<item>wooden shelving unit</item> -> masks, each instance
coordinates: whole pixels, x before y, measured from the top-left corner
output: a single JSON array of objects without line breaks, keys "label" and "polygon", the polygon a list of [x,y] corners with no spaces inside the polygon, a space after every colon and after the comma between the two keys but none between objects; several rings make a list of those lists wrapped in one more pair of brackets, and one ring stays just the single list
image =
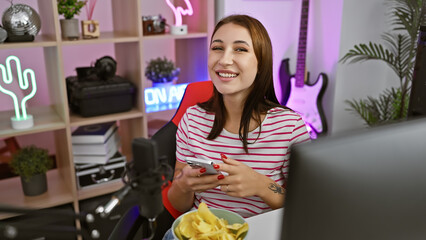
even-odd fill
[{"label": "wooden shelving unit", "polygon": [[[0,44],[0,56],[2,51],[12,51],[26,49],[41,49],[44,56],[39,60],[44,62],[47,82],[37,88],[44,88],[50,103],[30,107],[27,111],[34,116],[35,122],[34,127],[22,130],[11,129],[10,118],[14,114],[13,109],[0,111],[0,139],[11,137],[29,136],[35,134],[48,132],[53,134],[56,152],[55,156],[57,168],[48,172],[48,192],[37,197],[25,197],[21,189],[19,177],[0,180],[0,204],[8,204],[19,207],[28,207],[37,209],[54,207],[64,204],[72,204],[76,212],[79,212],[79,201],[116,191],[122,186],[121,182],[106,183],[83,190],[78,190],[73,161],[71,138],[72,130],[77,127],[92,124],[113,121],[117,121],[122,142],[121,151],[129,161],[132,157],[131,148],[131,142],[133,138],[142,137],[148,137],[149,122],[148,118],[154,119],[158,116],[164,119],[170,118],[174,111],[145,114],[144,95],[144,88],[151,86],[144,75],[145,62],[156,53],[156,49],[145,49],[145,43],[156,44],[157,41],[169,41],[174,48],[173,56],[176,63],[182,70],[179,82],[189,82],[207,80],[207,56],[210,34],[214,25],[214,1],[198,0],[192,0],[194,9],[197,13],[190,17],[184,17],[184,22],[188,22],[189,31],[187,35],[177,36],[168,34],[152,36],[144,36],[141,17],[152,7],[157,8],[162,5],[167,6],[163,1],[139,0],[104,0],[110,2],[112,13],[103,13],[112,17],[113,31],[101,32],[100,37],[95,39],[82,39],[71,41],[61,38],[61,33],[57,11],[56,0],[37,0],[38,8],[34,7],[37,2],[30,0],[22,0],[21,3],[33,6],[40,15],[42,22],[42,34],[38,35],[34,42],[8,43]],[[81,46],[94,46],[103,44],[113,45],[114,57],[117,62],[117,74],[130,80],[138,89],[134,108],[127,112],[85,118],[71,112],[68,106],[64,67],[64,61],[69,58],[63,48],[71,48],[77,52]],[[0,220],[15,216],[12,214],[0,214]],[[158,14],[157,10],[153,10],[152,15]],[[170,8],[165,8],[163,12],[169,12]],[[78,61],[73,67],[79,67]],[[174,22],[171,17],[167,22]]]}]

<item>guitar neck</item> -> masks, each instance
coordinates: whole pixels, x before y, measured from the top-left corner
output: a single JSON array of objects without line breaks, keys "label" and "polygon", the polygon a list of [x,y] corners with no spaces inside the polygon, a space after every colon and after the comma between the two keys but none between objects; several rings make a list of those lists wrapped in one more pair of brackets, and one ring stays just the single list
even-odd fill
[{"label": "guitar neck", "polygon": [[309,0],[302,0],[301,15],[300,25],[299,32],[299,38],[298,47],[297,54],[298,52],[297,59],[296,71],[295,75],[296,81],[296,86],[299,87],[303,87],[304,83],[305,83],[306,69],[306,59],[307,37],[308,24],[309,8]]}]

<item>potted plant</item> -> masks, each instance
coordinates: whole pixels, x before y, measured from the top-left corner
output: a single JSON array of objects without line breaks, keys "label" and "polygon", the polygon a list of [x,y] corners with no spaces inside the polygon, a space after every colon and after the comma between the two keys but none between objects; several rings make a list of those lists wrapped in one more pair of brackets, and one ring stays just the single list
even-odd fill
[{"label": "potted plant", "polygon": [[176,81],[178,76],[180,72],[180,68],[176,67],[175,66],[173,62],[174,61],[169,60],[165,57],[161,58],[160,57],[151,60],[147,63],[147,67],[145,69],[145,76],[150,80],[153,82],[153,86],[160,84],[169,83],[173,83],[173,81]]},{"label": "potted plant", "polygon": [[50,158],[46,149],[41,148],[31,145],[20,149],[15,153],[13,154],[10,166],[13,172],[21,177],[21,182],[24,194],[27,196],[34,196],[39,195],[47,191],[47,183],[46,172],[53,167],[53,162],[51,158]]},{"label": "potted plant", "polygon": [[391,22],[394,27],[392,31],[382,34],[383,44],[377,43],[359,44],[355,46],[339,61],[344,62],[354,63],[372,60],[378,60],[387,64],[395,73],[398,77],[400,83],[399,87],[393,87],[385,90],[376,97],[369,96],[365,99],[355,100],[345,100],[349,106],[348,110],[356,113],[365,121],[368,126],[372,126],[405,119],[408,111],[409,98],[417,48],[417,43],[420,26],[426,24],[426,7],[422,0],[389,0],[392,15]]},{"label": "potted plant", "polygon": [[59,14],[64,16],[64,19],[60,20],[62,36],[64,39],[75,40],[79,38],[79,20],[74,18],[74,15],[78,15],[83,7],[85,6],[87,1],[77,0],[57,0],[57,6]]}]

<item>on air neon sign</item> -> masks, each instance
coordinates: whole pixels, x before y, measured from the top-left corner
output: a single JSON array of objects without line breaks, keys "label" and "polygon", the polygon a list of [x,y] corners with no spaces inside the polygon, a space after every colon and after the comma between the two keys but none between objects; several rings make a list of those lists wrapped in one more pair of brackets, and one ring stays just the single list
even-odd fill
[{"label": "on air neon sign", "polygon": [[186,88],[188,84],[186,83],[184,84],[179,84],[168,86],[160,87],[156,87],[146,88],[144,91],[144,96],[146,109],[145,110],[147,113],[152,112],[163,111],[172,109],[176,109],[178,107],[183,96]]}]

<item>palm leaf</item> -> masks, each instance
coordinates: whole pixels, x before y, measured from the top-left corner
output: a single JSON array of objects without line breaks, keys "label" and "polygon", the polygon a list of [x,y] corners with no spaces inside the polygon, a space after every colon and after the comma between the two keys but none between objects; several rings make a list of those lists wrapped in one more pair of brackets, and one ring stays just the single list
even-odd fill
[{"label": "palm leaf", "polygon": [[370,126],[396,120],[405,118],[407,113],[409,100],[409,91],[411,84],[414,69],[415,59],[417,52],[417,41],[420,25],[426,25],[426,0],[390,0],[385,2],[391,6],[391,23],[394,27],[392,33],[386,33],[382,34],[383,44],[373,43],[356,45],[345,54],[339,61],[345,63],[354,63],[372,60],[377,60],[384,61],[395,73],[398,77],[400,82],[399,88],[393,88],[385,90],[376,98],[369,96],[367,98],[358,100],[347,100],[345,101],[349,106],[348,110],[357,114]]},{"label": "palm leaf", "polygon": [[422,0],[394,0],[389,2],[393,5],[393,9],[392,13],[391,22],[395,26],[394,30],[399,30],[406,31],[411,37],[415,41],[417,37],[417,34],[420,24],[423,20],[424,15],[422,12]]},{"label": "palm leaf", "polygon": [[[350,106],[345,110],[351,111],[355,113],[361,117],[367,124],[367,125],[372,126],[394,121],[405,118],[407,116],[408,106],[408,102],[409,96],[406,94],[402,94],[401,88],[392,88],[386,90],[382,93],[376,98],[369,96],[367,98],[358,100],[353,99],[344,101]],[[405,97],[404,101],[401,100]]]},{"label": "palm leaf", "polygon": [[355,45],[353,49],[349,50],[349,51],[345,56],[340,59],[341,62],[346,63],[346,62],[353,63],[361,62],[369,60],[381,60],[388,63],[392,65],[394,62],[394,55],[390,50],[386,49],[380,44],[369,42],[369,44],[361,44]]}]

